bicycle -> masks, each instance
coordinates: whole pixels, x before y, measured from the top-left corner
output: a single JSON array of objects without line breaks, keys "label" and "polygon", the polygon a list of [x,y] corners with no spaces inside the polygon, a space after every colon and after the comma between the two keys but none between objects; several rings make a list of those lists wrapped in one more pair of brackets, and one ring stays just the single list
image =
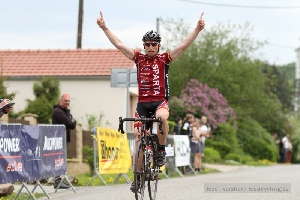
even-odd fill
[{"label": "bicycle", "polygon": [[[123,134],[125,133],[123,129],[123,124],[125,121],[142,122],[142,126],[140,132],[140,138],[136,146],[135,157],[134,172],[135,192],[134,190],[136,200],[144,200],[144,192],[146,187],[148,186],[148,191],[150,200],[155,200],[157,191],[158,177],[159,172],[160,174],[160,167],[157,166],[158,142],[158,138],[155,139],[155,135],[152,134],[153,128],[153,122],[158,122],[160,134],[163,134],[162,127],[162,121],[160,117],[156,119],[157,118],[125,118],[119,117],[119,127],[118,131],[119,131]],[[138,171],[138,167],[137,163],[140,155],[142,159],[142,168],[141,172]],[[147,131],[150,130],[150,132]]]}]

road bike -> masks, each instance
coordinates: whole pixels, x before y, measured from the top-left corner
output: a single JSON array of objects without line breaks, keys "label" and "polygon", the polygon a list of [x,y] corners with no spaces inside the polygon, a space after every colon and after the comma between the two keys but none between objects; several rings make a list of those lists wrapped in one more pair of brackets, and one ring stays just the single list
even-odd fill
[{"label": "road bike", "polygon": [[[125,118],[119,117],[119,127],[118,131],[125,133],[123,129],[123,123],[126,121],[141,122],[142,124],[141,128],[139,129],[140,137],[135,147],[134,166],[134,172],[135,192],[134,190],[136,200],[143,200],[144,196],[145,188],[148,187],[148,191],[150,200],[155,200],[157,191],[158,177],[161,168],[157,166],[158,144],[158,139],[157,135],[153,134],[153,123],[157,121],[159,129],[159,134],[163,134],[162,127],[162,121],[160,117],[156,119],[157,118]],[[137,164],[139,160],[142,166],[142,170],[138,170],[138,166]]]}]

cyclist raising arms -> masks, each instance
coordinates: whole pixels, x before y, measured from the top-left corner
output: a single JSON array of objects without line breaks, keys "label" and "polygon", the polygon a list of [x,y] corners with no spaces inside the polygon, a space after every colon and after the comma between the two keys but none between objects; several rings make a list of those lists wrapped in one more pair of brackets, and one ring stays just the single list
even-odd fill
[{"label": "cyclist raising arms", "polygon": [[[183,42],[172,50],[158,55],[161,39],[160,34],[152,30],[145,33],[142,39],[144,48],[146,53],[144,54],[135,51],[123,44],[118,37],[111,32],[106,25],[101,10],[100,12],[100,18],[97,19],[97,23],[113,45],[123,53],[128,59],[132,60],[136,63],[138,79],[138,101],[135,114],[136,119],[137,118],[145,117],[150,119],[149,112],[152,112],[156,118],[160,117],[163,121],[163,135],[159,134],[159,130],[157,130],[159,141],[157,162],[158,166],[163,166],[165,163],[165,146],[168,133],[168,122],[167,122],[169,115],[168,99],[169,93],[168,76],[169,64],[191,45],[205,25],[205,21],[202,17],[204,13],[202,13],[195,29]],[[141,123],[135,123],[134,127],[135,139],[137,142],[139,138],[138,128],[141,127]]]}]

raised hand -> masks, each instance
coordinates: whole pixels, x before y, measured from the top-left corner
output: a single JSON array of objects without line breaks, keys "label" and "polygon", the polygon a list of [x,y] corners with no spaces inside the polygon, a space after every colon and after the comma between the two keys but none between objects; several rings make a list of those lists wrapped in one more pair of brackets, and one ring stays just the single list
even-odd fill
[{"label": "raised hand", "polygon": [[104,19],[101,10],[100,13],[100,18],[97,18],[96,24],[97,23],[98,24],[100,28],[105,28],[106,27]]},{"label": "raised hand", "polygon": [[205,22],[203,18],[202,17],[204,14],[204,12],[202,12],[199,20],[197,24],[197,28],[200,28],[198,29],[203,30],[205,25]]},{"label": "raised hand", "polygon": [[1,103],[0,102],[0,107],[2,107],[8,104],[9,102],[10,104],[10,100],[8,99],[3,99]]}]

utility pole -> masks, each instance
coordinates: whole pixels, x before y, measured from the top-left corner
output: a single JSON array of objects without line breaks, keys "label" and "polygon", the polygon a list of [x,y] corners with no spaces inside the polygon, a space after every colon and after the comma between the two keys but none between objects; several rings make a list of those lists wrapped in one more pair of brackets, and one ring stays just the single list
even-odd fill
[{"label": "utility pole", "polygon": [[159,33],[159,26],[160,18],[156,18],[156,32]]},{"label": "utility pole", "polygon": [[294,111],[297,112],[298,112],[299,108],[300,100],[300,47],[295,50],[296,52],[296,60],[295,77],[296,75],[295,80],[296,78],[295,83],[295,90],[294,107]]},{"label": "utility pole", "polygon": [[83,0],[79,0],[79,6],[78,21],[78,25],[77,40],[77,49],[81,49],[82,45],[82,32],[83,16]]}]

